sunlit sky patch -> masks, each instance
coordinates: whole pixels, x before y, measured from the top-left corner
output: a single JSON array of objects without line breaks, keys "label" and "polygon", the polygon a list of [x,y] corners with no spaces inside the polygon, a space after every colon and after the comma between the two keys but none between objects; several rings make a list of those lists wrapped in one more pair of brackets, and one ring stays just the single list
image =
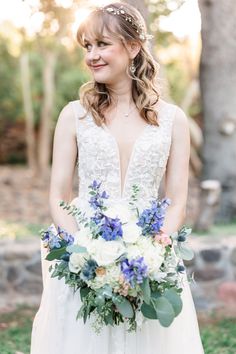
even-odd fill
[{"label": "sunlit sky patch", "polygon": [[[200,13],[198,7],[197,0],[186,0],[186,1],[181,7],[181,8],[174,12],[169,16],[162,19],[160,25],[161,29],[173,32],[176,37],[180,38],[196,38],[199,33],[201,25]],[[39,12],[30,17],[32,7],[36,7],[40,0],[29,0],[25,1],[19,0],[0,1],[0,23],[6,20],[10,20],[17,28],[25,27],[30,34],[39,31],[43,20],[43,14]],[[85,9],[80,9],[75,15],[75,24],[73,25],[73,29],[78,28],[78,24],[82,21],[87,14]],[[66,8],[71,6],[74,0],[55,0],[57,4]],[[89,0],[91,1],[84,1],[85,6],[88,4],[101,6],[110,2],[105,0],[97,1]]]}]

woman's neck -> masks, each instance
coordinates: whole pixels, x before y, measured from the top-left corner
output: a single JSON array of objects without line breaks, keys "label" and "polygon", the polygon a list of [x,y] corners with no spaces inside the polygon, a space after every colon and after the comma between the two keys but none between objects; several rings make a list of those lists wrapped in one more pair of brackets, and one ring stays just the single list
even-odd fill
[{"label": "woman's neck", "polygon": [[125,107],[127,107],[126,108],[131,106],[133,102],[132,93],[132,83],[131,80],[129,84],[123,82],[119,82],[115,87],[113,86],[107,85],[107,88],[110,93],[112,102],[115,105],[113,106]]}]

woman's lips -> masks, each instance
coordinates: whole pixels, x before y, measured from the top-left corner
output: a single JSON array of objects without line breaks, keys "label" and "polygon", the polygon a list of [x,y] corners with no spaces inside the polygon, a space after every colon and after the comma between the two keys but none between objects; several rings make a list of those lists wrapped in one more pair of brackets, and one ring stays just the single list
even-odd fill
[{"label": "woman's lips", "polygon": [[107,65],[108,64],[104,64],[102,65],[98,65],[92,66],[90,67],[94,70],[97,70]]}]

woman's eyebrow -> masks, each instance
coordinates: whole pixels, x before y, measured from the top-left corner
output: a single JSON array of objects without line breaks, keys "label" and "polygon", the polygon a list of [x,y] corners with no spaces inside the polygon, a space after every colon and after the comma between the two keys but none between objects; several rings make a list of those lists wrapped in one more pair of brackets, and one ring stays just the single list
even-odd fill
[{"label": "woman's eyebrow", "polygon": [[[106,36],[102,36],[101,37],[94,39],[97,41],[101,41],[99,40],[106,39],[111,40],[111,38]],[[90,43],[90,40],[86,38],[84,38],[84,43]]]}]

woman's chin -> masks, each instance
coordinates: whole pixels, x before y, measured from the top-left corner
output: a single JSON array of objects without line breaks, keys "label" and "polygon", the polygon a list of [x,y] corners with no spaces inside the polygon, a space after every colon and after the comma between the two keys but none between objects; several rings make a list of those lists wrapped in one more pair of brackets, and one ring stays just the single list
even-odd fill
[{"label": "woman's chin", "polygon": [[102,79],[102,77],[94,76],[94,81],[96,81],[97,83],[104,84],[108,84],[106,85],[110,84],[108,85],[114,84],[114,77],[112,78],[103,77]]}]

